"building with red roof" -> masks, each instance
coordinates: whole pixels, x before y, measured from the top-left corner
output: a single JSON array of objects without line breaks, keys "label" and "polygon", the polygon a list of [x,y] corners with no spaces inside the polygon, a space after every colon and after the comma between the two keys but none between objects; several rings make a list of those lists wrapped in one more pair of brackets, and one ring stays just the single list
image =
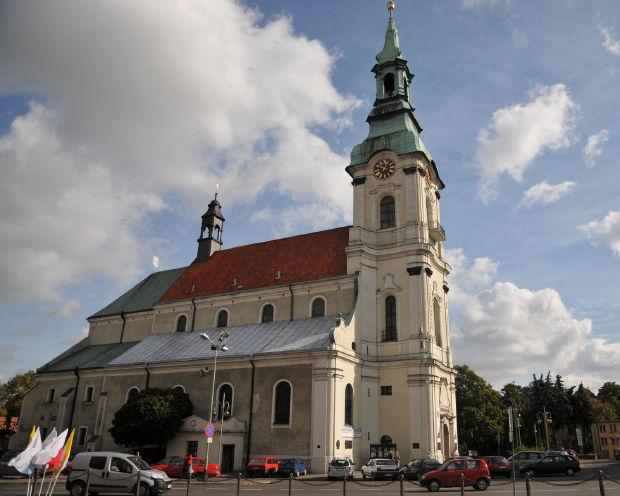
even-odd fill
[{"label": "building with red roof", "polygon": [[[348,168],[353,192],[353,225],[230,248],[225,247],[223,206],[215,195],[201,219],[196,256],[187,266],[151,274],[89,318],[88,337],[39,369],[35,388],[25,397],[19,430],[11,444],[23,445],[33,423],[49,429],[76,426],[75,450],[121,450],[109,430],[122,405],[147,395],[150,388],[176,389],[188,395],[196,410],[163,452],[157,445],[140,450],[151,461],[163,456],[204,456],[221,464],[223,472],[243,469],[252,457],[267,454],[276,458],[302,458],[312,472],[325,473],[332,457],[349,457],[359,461],[398,452],[401,458],[446,458],[454,453],[457,443],[454,376],[447,312],[449,266],[444,259],[445,232],[440,223],[440,191],[444,186],[433,158],[420,138],[421,128],[412,109],[410,87],[413,77],[399,45],[392,5],[384,45],[372,69],[376,80],[376,98],[368,117],[369,137],[353,148]],[[211,445],[201,431],[209,420],[220,424]]]}]

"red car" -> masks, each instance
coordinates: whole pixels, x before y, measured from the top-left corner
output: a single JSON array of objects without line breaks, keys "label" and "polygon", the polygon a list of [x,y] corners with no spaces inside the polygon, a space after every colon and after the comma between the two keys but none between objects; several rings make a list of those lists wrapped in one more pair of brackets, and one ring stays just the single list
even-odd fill
[{"label": "red car", "polygon": [[[188,458],[174,457],[168,457],[152,465],[152,468],[163,471],[171,478],[187,478],[187,470]],[[204,478],[205,468],[205,459],[203,458],[193,457],[192,467],[193,469],[193,476],[197,478]],[[209,463],[207,473],[209,478],[216,477],[220,477],[221,473],[219,464]]]},{"label": "red car", "polygon": [[256,456],[251,459],[247,466],[247,472],[250,477],[257,476],[268,477],[273,476],[280,470],[279,461],[273,457],[269,456]]},{"label": "red car", "polygon": [[499,456],[487,456],[482,458],[487,464],[490,473],[492,477],[499,476],[511,477],[511,469],[510,465],[508,461],[505,457]]},{"label": "red car", "polygon": [[419,482],[431,492],[435,492],[444,487],[460,487],[461,481],[461,474],[464,474],[464,485],[474,487],[474,489],[482,491],[487,489],[491,483],[490,473],[486,462],[482,459],[469,459],[457,458],[445,462],[442,466],[435,470],[426,473],[422,475]]}]

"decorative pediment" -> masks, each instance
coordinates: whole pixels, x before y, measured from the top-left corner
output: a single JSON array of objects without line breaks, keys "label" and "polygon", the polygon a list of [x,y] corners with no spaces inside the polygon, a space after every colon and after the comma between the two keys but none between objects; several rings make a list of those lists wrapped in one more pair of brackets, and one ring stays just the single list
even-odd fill
[{"label": "decorative pediment", "polygon": [[399,185],[397,185],[390,181],[391,182],[384,183],[377,185],[377,187],[372,190],[368,191],[371,195],[375,195],[385,190],[391,191],[393,190],[397,191],[402,187]]},{"label": "decorative pediment", "polygon": [[[207,420],[196,415],[193,415],[184,419],[180,432],[199,432],[203,433],[207,424]],[[244,433],[246,429],[246,423],[233,416],[223,421],[223,431],[226,433]],[[219,433],[221,426],[221,420],[215,420],[214,423],[216,427],[216,434]]]},{"label": "decorative pediment", "polygon": [[401,289],[398,285],[395,280],[395,276],[391,274],[385,274],[384,279],[382,287],[377,290],[378,293],[385,292],[385,291],[396,292],[401,291]]}]

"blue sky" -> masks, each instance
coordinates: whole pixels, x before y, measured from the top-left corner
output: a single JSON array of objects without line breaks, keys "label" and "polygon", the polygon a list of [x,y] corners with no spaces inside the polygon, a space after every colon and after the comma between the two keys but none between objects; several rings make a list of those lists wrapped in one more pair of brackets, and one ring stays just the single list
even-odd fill
[{"label": "blue sky", "polygon": [[[227,247],[351,222],[350,186],[343,171],[351,148],[367,135],[366,117],[375,94],[371,68],[383,42],[387,16],[383,0],[330,2],[188,2],[172,6],[149,2],[93,4],[60,1],[53,9],[37,2],[0,7],[0,120],[0,181],[3,251],[0,255],[1,376],[39,366],[85,334],[86,318],[151,271],[151,256],[158,255],[162,269],[183,266],[193,259],[200,217],[219,182],[226,220],[224,239]],[[605,379],[618,380],[620,225],[617,110],[620,106],[620,5],[616,2],[470,0],[431,2],[400,0],[395,13],[401,46],[413,74],[413,104],[445,185],[441,206],[453,274],[450,306],[454,354],[498,385],[508,380],[527,381],[532,372],[554,371],[595,386]]]}]

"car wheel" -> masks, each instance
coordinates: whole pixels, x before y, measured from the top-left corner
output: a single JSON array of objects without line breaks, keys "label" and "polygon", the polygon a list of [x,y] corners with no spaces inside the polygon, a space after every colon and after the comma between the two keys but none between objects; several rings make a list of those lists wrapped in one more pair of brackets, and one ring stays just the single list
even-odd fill
[{"label": "car wheel", "polygon": [[475,489],[479,491],[485,491],[488,487],[488,482],[484,479],[479,479],[474,486]]},{"label": "car wheel", "polygon": [[575,474],[575,473],[574,469],[570,468],[569,467],[566,471],[566,475],[569,476],[574,476]]},{"label": "car wheel", "polygon": [[535,476],[535,472],[532,470],[528,470],[530,471],[526,471],[525,474],[527,476],[531,479],[532,478]]},{"label": "car wheel", "polygon": [[141,482],[138,491],[136,491],[135,487],[132,491],[132,494],[137,494],[137,496],[147,496],[150,494],[150,490],[149,486],[145,483]]},{"label": "car wheel", "polygon": [[362,476],[363,480],[366,480],[367,478],[366,474],[363,470],[362,472]]},{"label": "car wheel", "polygon": [[428,490],[431,492],[438,492],[440,488],[440,484],[439,481],[435,480],[433,480],[429,482],[428,486]]},{"label": "car wheel", "polygon": [[77,481],[72,483],[69,489],[69,492],[71,496],[85,496],[86,494],[86,487],[84,483],[80,481]]},{"label": "car wheel", "polygon": [[376,477],[374,472],[371,472],[371,479],[372,481],[376,480]]},{"label": "car wheel", "polygon": [[296,477],[296,478],[300,476],[300,473],[298,469],[296,469],[294,473],[294,477]]}]

